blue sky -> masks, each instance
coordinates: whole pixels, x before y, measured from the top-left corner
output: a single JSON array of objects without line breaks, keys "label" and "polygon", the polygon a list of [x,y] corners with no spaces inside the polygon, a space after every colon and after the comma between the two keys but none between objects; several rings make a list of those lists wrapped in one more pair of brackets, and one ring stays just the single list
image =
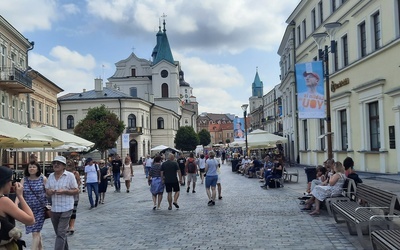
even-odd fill
[{"label": "blue sky", "polygon": [[29,52],[29,65],[40,72],[64,90],[60,95],[94,88],[94,78],[100,77],[107,81],[115,72],[115,63],[126,58],[133,52],[139,57],[149,59],[156,42],[156,34],[161,16],[165,15],[167,33],[174,59],[180,61],[185,75],[185,79],[193,88],[194,95],[199,103],[199,112],[225,113],[242,114],[241,105],[248,102],[251,92],[251,87],[257,67],[260,78],[264,84],[264,94],[271,90],[279,81],[279,57],[277,53],[286,25],[285,21],[301,0],[226,0],[222,1],[208,0],[89,0],[2,0],[0,14],[27,38],[35,43],[35,48]]}]

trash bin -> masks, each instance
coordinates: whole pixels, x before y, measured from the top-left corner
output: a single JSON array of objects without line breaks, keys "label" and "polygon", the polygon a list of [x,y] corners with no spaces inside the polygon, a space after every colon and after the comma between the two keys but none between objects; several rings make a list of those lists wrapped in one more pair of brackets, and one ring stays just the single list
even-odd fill
[{"label": "trash bin", "polygon": [[237,170],[237,165],[239,162],[239,160],[237,159],[233,159],[231,160],[232,168],[232,172],[236,172]]},{"label": "trash bin", "polygon": [[316,167],[305,167],[304,169],[307,176],[307,182],[311,182],[312,180],[316,178]]}]

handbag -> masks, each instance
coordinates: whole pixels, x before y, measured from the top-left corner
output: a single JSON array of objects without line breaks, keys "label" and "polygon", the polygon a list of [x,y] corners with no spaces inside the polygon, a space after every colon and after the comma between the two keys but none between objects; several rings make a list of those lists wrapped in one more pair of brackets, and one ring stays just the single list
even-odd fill
[{"label": "handbag", "polygon": [[[51,210],[51,205],[46,204],[43,206],[44,214],[44,218],[46,219],[51,218],[52,213]],[[27,181],[30,191],[34,194],[37,200],[40,201],[39,197],[37,195],[33,190],[29,182]],[[43,188],[45,189],[44,186]]]}]

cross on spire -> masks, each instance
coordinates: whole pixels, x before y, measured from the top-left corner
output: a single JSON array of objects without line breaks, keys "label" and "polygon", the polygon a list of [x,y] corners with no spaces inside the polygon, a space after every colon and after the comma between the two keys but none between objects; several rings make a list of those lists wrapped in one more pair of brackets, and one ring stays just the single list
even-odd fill
[{"label": "cross on spire", "polygon": [[164,12],[162,16],[161,16],[163,19],[163,31],[166,32],[166,27],[165,29],[166,24],[165,19],[167,16]]}]

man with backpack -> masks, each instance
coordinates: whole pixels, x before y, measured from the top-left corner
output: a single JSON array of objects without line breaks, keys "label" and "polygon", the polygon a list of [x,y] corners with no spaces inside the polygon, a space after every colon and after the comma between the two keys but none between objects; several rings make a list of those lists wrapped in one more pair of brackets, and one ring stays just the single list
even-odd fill
[{"label": "man with backpack", "polygon": [[193,186],[192,193],[196,193],[195,188],[197,179],[198,167],[196,161],[196,160],[194,157],[194,153],[190,153],[189,158],[186,160],[185,165],[185,171],[187,174],[187,185],[188,183],[187,189],[187,193],[189,193],[190,189],[190,184],[192,180],[193,182]]}]

